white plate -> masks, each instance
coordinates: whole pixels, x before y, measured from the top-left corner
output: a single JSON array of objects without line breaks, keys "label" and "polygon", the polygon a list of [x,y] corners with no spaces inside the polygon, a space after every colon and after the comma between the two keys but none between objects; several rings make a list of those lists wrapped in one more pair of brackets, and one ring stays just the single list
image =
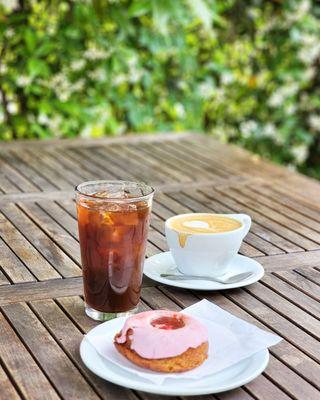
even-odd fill
[{"label": "white plate", "polygon": [[[233,389],[243,385],[254,379],[266,368],[269,358],[269,354],[268,350],[263,350],[240,362],[215,374],[208,375],[202,378],[197,379],[179,378],[167,378],[163,384],[156,384],[130,371],[129,366],[122,367],[107,359],[99,355],[98,353],[85,336],[80,345],[80,355],[85,365],[94,373],[104,379],[113,383],[129,388],[157,394],[178,396],[197,395],[221,392]],[[89,332],[89,336],[94,331],[100,334],[105,329],[105,325],[108,324],[109,328],[115,332],[119,330],[118,325],[118,319],[99,325]],[[123,321],[121,321],[121,326],[123,325]]]},{"label": "white plate", "polygon": [[241,287],[249,285],[261,279],[264,274],[264,269],[257,261],[241,255],[236,255],[229,265],[228,268],[228,275],[239,274],[243,272],[251,272],[254,274],[248,278],[236,283],[228,284],[223,284],[216,282],[205,280],[191,280],[176,281],[161,277],[160,274],[165,273],[179,273],[172,256],[169,251],[154,255],[145,260],[144,267],[144,274],[148,277],[158,282],[176,287],[197,290],[221,290]]}]

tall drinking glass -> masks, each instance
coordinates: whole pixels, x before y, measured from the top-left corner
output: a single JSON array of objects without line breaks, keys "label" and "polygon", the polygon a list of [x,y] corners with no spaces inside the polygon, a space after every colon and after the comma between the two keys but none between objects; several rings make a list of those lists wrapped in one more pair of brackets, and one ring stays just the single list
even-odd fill
[{"label": "tall drinking glass", "polygon": [[81,257],[82,262],[85,304],[85,311],[87,315],[96,320],[106,320],[121,316],[126,316],[135,312],[139,303],[145,253],[151,208],[154,189],[142,183],[123,181],[91,181],[82,183],[76,187],[76,197]]}]

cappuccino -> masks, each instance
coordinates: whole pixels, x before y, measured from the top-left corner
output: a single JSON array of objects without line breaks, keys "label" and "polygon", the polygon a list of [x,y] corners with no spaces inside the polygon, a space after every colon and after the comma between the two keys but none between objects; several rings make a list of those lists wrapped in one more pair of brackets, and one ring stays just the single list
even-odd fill
[{"label": "cappuccino", "polygon": [[207,234],[222,233],[232,231],[237,229],[241,227],[242,223],[234,218],[216,215],[217,214],[204,214],[197,213],[189,215],[181,215],[181,217],[176,217],[170,221],[170,227],[174,230],[179,234],[179,242],[181,247],[185,247],[186,240],[189,235],[198,234]]},{"label": "cappuccino", "polygon": [[166,220],[165,227],[165,231],[169,249],[175,263],[178,269],[182,274],[193,275],[202,277],[206,276],[219,277],[227,273],[228,267],[231,261],[237,254],[244,238],[247,234],[251,225],[251,217],[245,214],[225,214],[203,213],[188,213],[174,216]]}]

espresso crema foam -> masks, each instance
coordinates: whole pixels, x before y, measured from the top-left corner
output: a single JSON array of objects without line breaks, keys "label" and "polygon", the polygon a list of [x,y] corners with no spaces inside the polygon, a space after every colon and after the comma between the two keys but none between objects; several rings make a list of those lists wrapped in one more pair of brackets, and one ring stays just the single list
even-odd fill
[{"label": "espresso crema foam", "polygon": [[194,214],[196,215],[183,216],[174,219],[170,221],[170,227],[174,230],[179,233],[179,242],[181,247],[184,247],[188,236],[194,234],[199,234],[222,233],[232,231],[237,229],[241,227],[242,223],[237,220],[230,217],[219,216],[212,214]]}]

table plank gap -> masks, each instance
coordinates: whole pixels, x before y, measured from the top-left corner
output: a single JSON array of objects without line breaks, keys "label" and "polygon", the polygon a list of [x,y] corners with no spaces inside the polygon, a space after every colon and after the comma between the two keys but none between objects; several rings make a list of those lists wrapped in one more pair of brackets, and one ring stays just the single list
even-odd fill
[{"label": "table plank gap", "polygon": [[[46,399],[55,400],[61,398],[56,391],[51,385],[51,383],[46,374],[41,368],[37,362],[34,356],[27,347],[23,345],[18,334],[5,315],[2,310],[0,313],[0,324],[1,328],[0,343],[0,357],[10,375],[19,391],[25,399],[36,400],[42,400],[44,391],[46,394]],[[28,365],[28,373],[26,373],[26,365]]]},{"label": "table plank gap", "polygon": [[50,380],[59,394],[66,399],[71,398],[82,398],[96,400],[98,397],[90,386],[88,386],[85,380],[79,371],[73,363],[61,349],[54,339],[32,311],[25,303],[17,303],[1,307],[2,310],[18,334],[21,340],[28,348],[33,355],[37,362]]}]

